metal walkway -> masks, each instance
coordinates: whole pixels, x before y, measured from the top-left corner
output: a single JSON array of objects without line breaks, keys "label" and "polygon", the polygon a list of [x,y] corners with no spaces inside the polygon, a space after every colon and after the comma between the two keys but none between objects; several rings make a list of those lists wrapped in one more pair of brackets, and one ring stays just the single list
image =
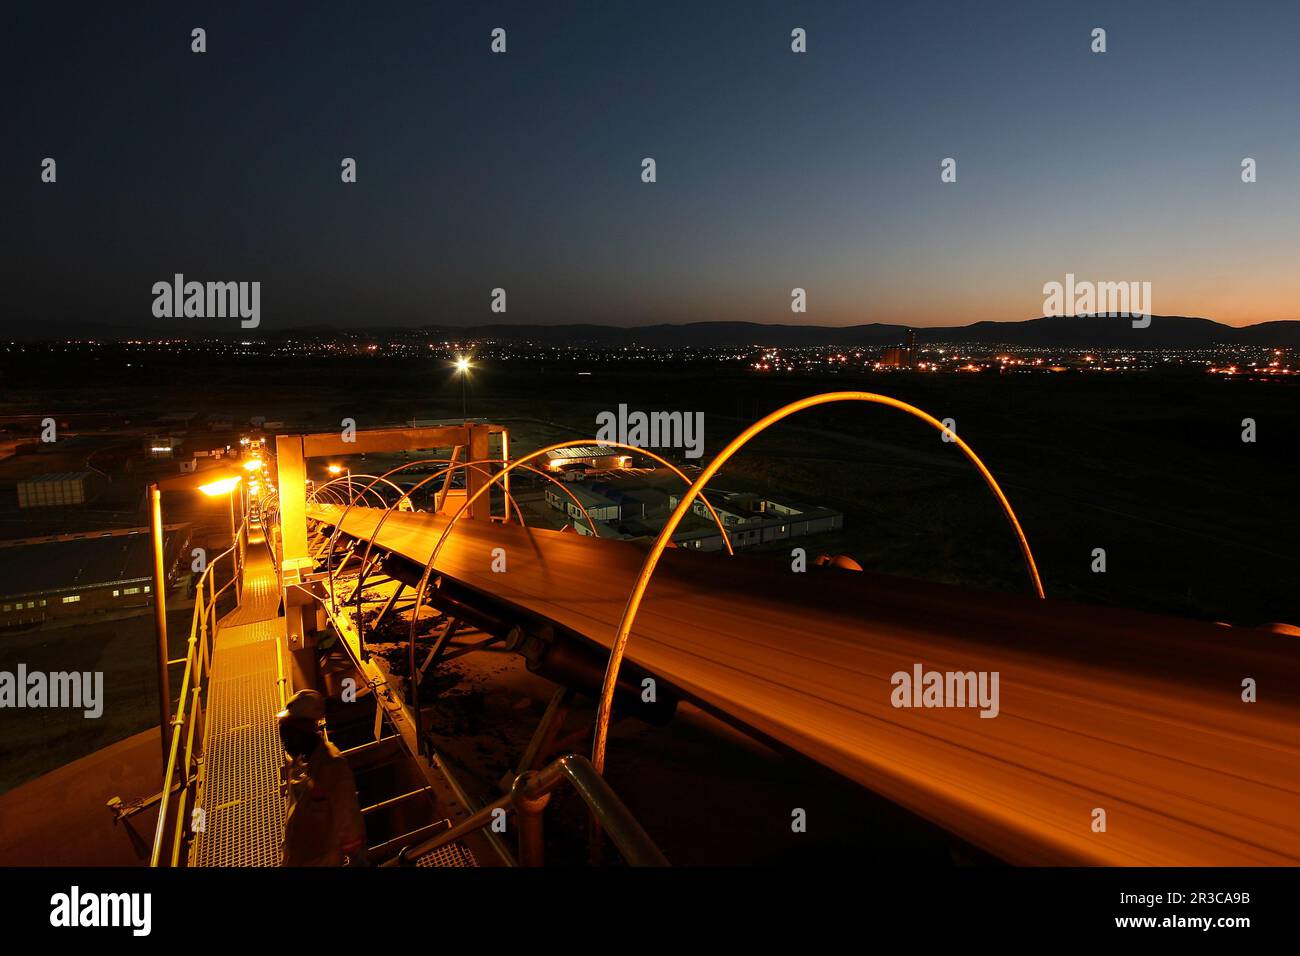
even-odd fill
[{"label": "metal walkway", "polygon": [[191,847],[190,866],[279,866],[286,802],[280,786],[283,757],[275,717],[282,704],[279,682],[284,671],[279,656],[285,629],[284,617],[280,616],[276,572],[261,538],[250,536],[240,605],[220,621],[215,638],[204,731],[204,766],[194,806],[202,809],[202,828]]}]

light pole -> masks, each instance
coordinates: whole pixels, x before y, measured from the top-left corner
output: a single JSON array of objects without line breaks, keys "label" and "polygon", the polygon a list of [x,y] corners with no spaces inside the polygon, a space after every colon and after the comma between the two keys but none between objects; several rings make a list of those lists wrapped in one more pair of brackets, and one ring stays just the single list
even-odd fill
[{"label": "light pole", "polygon": [[352,502],[352,488],[350,466],[345,467],[337,465],[330,465],[326,468],[330,474],[336,476],[344,472],[346,473],[346,490],[348,501]]},{"label": "light pole", "polygon": [[461,380],[462,406],[462,417],[467,419],[466,381],[468,376],[469,370],[473,367],[470,358],[462,355],[457,357],[455,364],[455,369]]},{"label": "light pole", "polygon": [[161,492],[157,483],[150,483],[149,494],[151,514],[151,536],[153,551],[154,616],[157,641],[157,664],[158,672],[163,773],[165,777],[170,745],[170,724],[171,714],[168,666],[169,656],[165,601],[166,581],[161,510]]},{"label": "light pole", "polygon": [[234,548],[235,558],[233,562],[236,599],[240,599],[241,589],[240,574],[241,568],[240,564],[238,528],[235,521],[234,502],[234,493],[241,483],[241,477],[237,475],[199,486],[199,490],[205,495],[210,497],[229,496],[229,502],[232,548]]},{"label": "light pole", "polygon": [[[157,662],[159,693],[160,730],[162,741],[162,762],[164,778],[170,750],[171,707],[169,673],[169,654],[166,612],[166,593],[168,585],[165,565],[163,525],[161,507],[161,489],[156,481],[148,486],[153,567],[154,616],[157,642]],[[233,491],[241,482],[239,475],[215,481],[198,487],[207,496],[231,495],[230,506],[233,547],[239,548],[234,517]],[[238,550],[236,550],[236,588],[238,594]]]},{"label": "light pole", "polygon": [[218,497],[222,495],[229,495],[231,537],[232,545],[236,541],[237,527],[235,522],[234,501],[233,491],[240,485],[241,477],[235,476],[202,485],[198,488],[202,493],[210,497]]}]

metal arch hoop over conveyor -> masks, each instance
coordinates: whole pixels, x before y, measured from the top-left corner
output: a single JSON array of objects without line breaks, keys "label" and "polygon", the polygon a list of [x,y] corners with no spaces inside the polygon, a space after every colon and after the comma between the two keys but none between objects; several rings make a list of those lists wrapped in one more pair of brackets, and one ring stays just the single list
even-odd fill
[{"label": "metal arch hoop over conveyor", "polygon": [[[683,692],[1015,864],[1300,865],[1300,644],[1284,636],[1112,609],[814,567],[796,580],[778,565],[669,550],[649,591],[627,656]],[[608,648],[645,553],[644,545],[469,520],[458,524],[438,556],[437,571],[473,591],[557,623]],[[890,676],[920,663],[927,670],[1000,672],[1000,714],[988,720],[970,708],[894,708]],[[385,522],[376,545],[423,566],[448,519],[432,514],[400,512]],[[383,512],[355,507],[343,523],[344,534],[367,540]],[[1241,678],[1250,676],[1263,688],[1258,704],[1240,701]],[[491,572],[491,551],[500,546],[509,554],[508,574]],[[307,515],[332,525],[342,509],[315,505]],[[1107,831],[1092,832],[1093,808],[1107,811]]]}]

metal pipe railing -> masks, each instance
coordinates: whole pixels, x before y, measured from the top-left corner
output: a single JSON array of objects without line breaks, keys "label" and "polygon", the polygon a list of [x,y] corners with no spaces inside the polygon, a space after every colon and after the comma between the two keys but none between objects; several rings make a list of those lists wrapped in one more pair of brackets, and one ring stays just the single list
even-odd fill
[{"label": "metal pipe railing", "polygon": [[516,777],[509,793],[482,807],[460,824],[430,839],[403,849],[395,860],[384,865],[413,866],[416,858],[439,849],[491,824],[498,810],[515,809],[518,820],[521,863],[525,865],[542,865],[542,814],[553,791],[566,781],[582,799],[593,816],[630,866],[668,866],[669,862],[615,792],[584,756],[569,754],[556,759],[538,771],[521,774]]},{"label": "metal pipe railing", "polygon": [[[209,672],[217,624],[217,606],[220,598],[241,573],[243,564],[238,553],[239,532],[231,546],[208,563],[195,588],[195,602],[181,687],[171,725],[171,734],[151,855],[150,867],[161,865],[173,783],[181,757],[181,744],[184,735],[184,777],[177,799],[170,865],[178,866],[186,817],[184,810],[194,780],[190,774],[196,728],[202,716],[200,701],[205,675]],[[232,556],[232,579],[218,590],[215,583],[216,571],[223,559]],[[209,597],[204,597],[205,582]],[[244,531],[245,520],[238,531]]]},{"label": "metal pipe railing", "polygon": [[399,805],[415,798],[429,794],[431,790],[431,786],[425,786],[381,801],[372,805],[362,808],[360,812],[364,816]]}]

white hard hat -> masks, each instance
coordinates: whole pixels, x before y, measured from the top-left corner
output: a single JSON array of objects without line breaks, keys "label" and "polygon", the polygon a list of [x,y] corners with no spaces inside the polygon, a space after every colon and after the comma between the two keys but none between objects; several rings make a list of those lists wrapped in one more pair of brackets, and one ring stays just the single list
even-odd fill
[{"label": "white hard hat", "polygon": [[284,709],[276,715],[279,720],[292,719],[301,719],[317,721],[325,719],[325,698],[317,690],[305,689],[296,693],[288,700]]}]

